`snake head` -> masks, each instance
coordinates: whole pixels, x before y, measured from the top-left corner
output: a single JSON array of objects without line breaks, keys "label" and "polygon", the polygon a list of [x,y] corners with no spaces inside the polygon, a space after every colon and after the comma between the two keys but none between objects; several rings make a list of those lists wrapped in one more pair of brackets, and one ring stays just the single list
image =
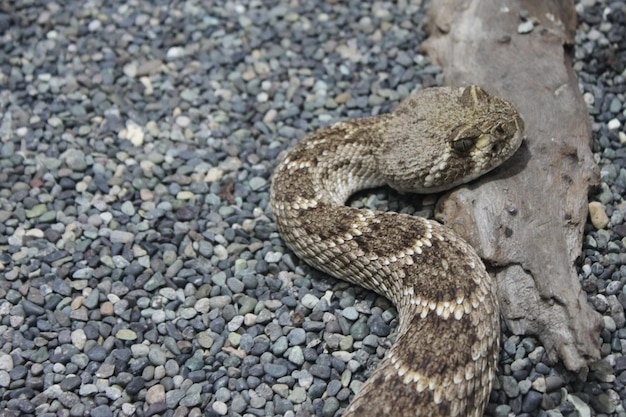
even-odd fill
[{"label": "snake head", "polygon": [[473,180],[498,166],[514,154],[523,140],[524,122],[520,114],[510,102],[489,93],[476,85],[463,88],[442,87],[423,90],[410,97],[397,108],[382,135],[380,150],[377,155],[380,170],[391,187],[404,192],[430,193],[443,191]]}]

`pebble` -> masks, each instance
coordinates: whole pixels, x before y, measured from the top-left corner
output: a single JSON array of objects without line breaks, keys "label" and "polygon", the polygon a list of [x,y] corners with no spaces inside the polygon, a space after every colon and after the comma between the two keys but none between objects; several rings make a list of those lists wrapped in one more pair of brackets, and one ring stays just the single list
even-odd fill
[{"label": "pebble", "polygon": [[592,223],[596,229],[603,229],[609,224],[609,219],[606,213],[604,206],[599,202],[589,202],[589,215]]},{"label": "pebble", "polygon": [[301,301],[303,306],[307,308],[312,309],[316,306],[319,301],[319,298],[312,294],[305,294]]},{"label": "pebble", "polygon": [[13,358],[8,354],[4,352],[0,352],[0,370],[9,372],[13,370],[14,365]]},{"label": "pebble", "polygon": [[523,400],[522,405],[522,411],[526,413],[532,412],[538,408],[542,400],[542,396],[539,392],[531,390],[526,395]]},{"label": "pebble", "polygon": [[124,244],[130,242],[134,239],[134,237],[133,233],[128,232],[119,230],[115,230],[111,232],[110,237],[111,243],[119,243]]},{"label": "pebble", "polygon": [[129,341],[136,340],[137,336],[136,332],[133,331],[129,329],[121,329],[116,333],[116,337],[121,340],[127,340]]},{"label": "pebble", "polygon": [[298,328],[291,330],[287,336],[288,341],[291,346],[298,345],[302,345],[305,343],[306,339],[306,333],[304,329]]},{"label": "pebble", "polygon": [[578,396],[571,394],[570,393],[567,397],[568,402],[572,404],[580,417],[591,417],[591,411],[588,405],[583,402]]},{"label": "pebble", "polygon": [[156,403],[160,403],[165,401],[165,390],[164,386],[160,384],[156,384],[148,389],[146,393],[146,401],[148,405]]},{"label": "pebble", "polygon": [[271,376],[275,378],[279,378],[284,376],[287,374],[288,370],[284,365],[267,363],[269,364],[267,364],[263,365],[263,368],[264,372]]},{"label": "pebble", "polygon": [[322,408],[322,416],[325,417],[333,417],[337,411],[340,407],[339,401],[334,397],[330,397],[324,401],[324,404]]},{"label": "pebble", "polygon": [[358,314],[357,310],[353,307],[347,307],[342,311],[342,315],[346,318],[350,320],[355,320],[358,318]]},{"label": "pebble", "polygon": [[518,25],[518,33],[523,34],[531,33],[534,28],[534,25],[532,21],[528,20],[528,21],[523,22]]},{"label": "pebble", "polygon": [[615,118],[616,119],[611,119],[607,124],[607,128],[610,130],[616,130],[620,128],[621,127],[621,123],[619,119]]}]

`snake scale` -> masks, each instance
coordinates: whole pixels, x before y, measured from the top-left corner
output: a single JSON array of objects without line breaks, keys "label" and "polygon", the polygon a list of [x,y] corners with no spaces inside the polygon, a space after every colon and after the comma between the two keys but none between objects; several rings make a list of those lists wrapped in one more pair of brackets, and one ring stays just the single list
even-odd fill
[{"label": "snake scale", "polygon": [[442,87],[425,89],[407,98],[393,113],[339,122],[314,132],[288,152],[274,173],[270,202],[280,234],[290,248],[308,264],[335,277],[377,292],[393,302],[400,314],[397,341],[345,410],[343,416],[428,416],[433,417],[482,416],[488,400],[496,369],[499,345],[499,312],[494,283],[474,249],[450,229],[435,221],[408,215],[347,207],[344,202],[358,190],[388,185],[401,192],[436,193],[470,181],[500,165],[516,151],[523,139],[524,121],[512,104],[476,86],[462,88]]}]

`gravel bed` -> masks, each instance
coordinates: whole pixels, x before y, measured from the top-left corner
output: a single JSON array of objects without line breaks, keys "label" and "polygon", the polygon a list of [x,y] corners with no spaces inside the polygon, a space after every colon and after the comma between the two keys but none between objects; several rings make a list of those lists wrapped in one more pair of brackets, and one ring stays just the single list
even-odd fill
[{"label": "gravel bed", "polygon": [[[424,10],[419,1],[379,2],[256,0],[241,2],[86,0],[67,7],[49,0],[0,2],[0,416],[303,416],[337,416],[392,344],[397,320],[395,309],[382,297],[327,277],[307,267],[284,247],[268,210],[269,181],[280,154],[313,130],[337,120],[387,112],[412,91],[441,83],[441,71],[416,51],[423,38]],[[582,23],[576,40],[575,67],[594,122],[594,151],[602,170],[602,185],[592,204],[594,223],[588,225],[580,276],[592,306],[604,315],[603,360],[585,376],[568,374],[560,365],[547,363],[543,348],[536,339],[513,336],[504,328],[500,375],[488,409],[491,416],[626,416],[626,333],[624,311],[626,304],[626,234],[624,194],[626,187],[626,97],[626,24],[624,3],[584,1],[577,6]],[[423,214],[430,212],[416,200],[383,190],[354,197],[352,204]]]}]

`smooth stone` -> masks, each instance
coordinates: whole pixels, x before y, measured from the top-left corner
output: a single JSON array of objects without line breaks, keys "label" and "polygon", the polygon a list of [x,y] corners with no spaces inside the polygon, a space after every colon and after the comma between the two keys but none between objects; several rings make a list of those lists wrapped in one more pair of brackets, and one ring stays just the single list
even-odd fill
[{"label": "smooth stone", "polygon": [[278,364],[269,363],[265,363],[263,367],[264,372],[271,376],[275,378],[279,378],[284,376],[287,375],[288,370],[286,366]]},{"label": "smooth stone", "polygon": [[602,203],[598,202],[590,202],[588,206],[590,219],[593,225],[597,229],[603,229],[609,224],[609,219],[607,215],[604,207]]},{"label": "smooth stone", "polygon": [[113,417],[113,412],[111,408],[107,405],[100,405],[93,408],[90,413],[91,417]]},{"label": "smooth stone", "polygon": [[304,362],[304,355],[301,347],[299,346],[294,346],[289,352],[288,357],[287,357],[289,361],[297,365],[302,365]]},{"label": "smooth stone", "polygon": [[312,309],[316,306],[319,301],[319,298],[312,294],[309,294],[309,293],[304,295],[301,301],[302,305],[307,308]]},{"label": "smooth stone", "polygon": [[165,387],[160,384],[156,384],[151,387],[147,390],[145,398],[148,405],[156,403],[165,402]]},{"label": "smooth stone", "polygon": [[228,408],[227,404],[221,401],[216,401],[212,404],[212,408],[215,413],[219,415],[226,415],[228,412]]},{"label": "smooth stone", "polygon": [[343,309],[342,314],[344,317],[350,320],[355,320],[359,317],[359,313],[357,311],[355,307],[348,307]]},{"label": "smooth stone", "polygon": [[135,237],[133,233],[120,230],[113,230],[110,235],[109,237],[111,242],[114,243],[120,243],[124,244],[132,241]]},{"label": "smooth stone", "polygon": [[304,329],[300,328],[296,328],[291,330],[287,336],[288,341],[290,346],[301,345],[303,345],[306,341],[306,333]]},{"label": "smooth stone", "polygon": [[325,400],[322,409],[322,416],[325,417],[333,417],[337,411],[340,407],[339,401],[334,397],[330,397]]},{"label": "smooth stone", "polygon": [[500,381],[503,389],[506,394],[509,398],[516,398],[519,394],[519,389],[518,382],[511,376],[505,376],[500,376]]},{"label": "smooth stone", "polygon": [[131,341],[137,339],[137,335],[133,330],[127,329],[120,329],[115,335],[118,339],[123,340]]},{"label": "smooth stone", "polygon": [[10,372],[13,370],[13,358],[7,353],[0,351],[0,370]]},{"label": "smooth stone", "polygon": [[517,29],[518,33],[523,34],[531,33],[534,28],[534,25],[532,21],[526,21],[519,24]]}]

